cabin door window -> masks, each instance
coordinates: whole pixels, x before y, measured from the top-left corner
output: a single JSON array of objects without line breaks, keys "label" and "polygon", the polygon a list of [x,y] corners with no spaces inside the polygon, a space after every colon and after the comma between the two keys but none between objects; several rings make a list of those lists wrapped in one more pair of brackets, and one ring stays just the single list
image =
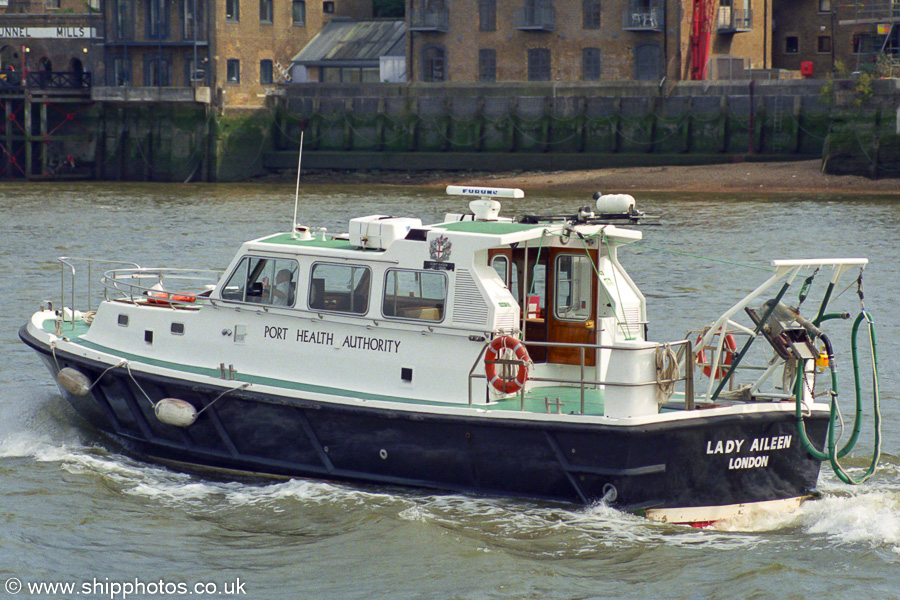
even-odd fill
[{"label": "cabin door window", "polygon": [[548,275],[548,295],[552,300],[552,306],[547,312],[547,342],[584,345],[583,349],[577,346],[556,346],[548,348],[548,363],[581,364],[583,354],[585,367],[595,365],[596,350],[587,348],[595,343],[597,292],[597,277],[595,269],[597,251],[575,251],[562,248],[554,248],[549,251],[551,271]]}]

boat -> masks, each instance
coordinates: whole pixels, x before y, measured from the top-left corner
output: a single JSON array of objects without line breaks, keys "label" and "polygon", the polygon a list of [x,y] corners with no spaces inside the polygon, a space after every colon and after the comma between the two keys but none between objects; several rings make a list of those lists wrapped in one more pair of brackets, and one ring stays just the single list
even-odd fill
[{"label": "boat", "polygon": [[[592,203],[566,214],[501,216],[502,203],[523,198],[521,189],[449,185],[446,193],[459,197],[461,210],[432,225],[413,217],[373,215],[350,219],[346,233],[334,235],[297,223],[296,213],[289,230],[247,241],[222,272],[151,268],[117,260],[61,257],[61,301],[45,300],[18,334],[47,365],[65,398],[85,420],[134,457],[178,468],[238,476],[299,477],[584,505],[601,503],[663,522],[702,525],[759,510],[789,510],[815,495],[821,464],[827,461],[847,483],[858,483],[874,474],[878,453],[861,478],[838,462],[857,442],[864,414],[859,372],[873,370],[876,439],[879,432],[874,320],[861,302],[864,258],[774,259],[768,277],[715,319],[695,307],[697,327],[669,343],[649,340],[647,299],[619,261],[619,249],[642,239],[644,215],[629,194],[595,194]],[[841,445],[835,350],[826,330],[843,322],[850,327],[857,393],[853,435]],[[848,277],[859,284],[860,309],[829,312],[838,285]],[[802,306],[811,289],[824,288],[816,307]],[[856,351],[862,335],[872,352]],[[802,291],[791,306],[787,290]]]}]

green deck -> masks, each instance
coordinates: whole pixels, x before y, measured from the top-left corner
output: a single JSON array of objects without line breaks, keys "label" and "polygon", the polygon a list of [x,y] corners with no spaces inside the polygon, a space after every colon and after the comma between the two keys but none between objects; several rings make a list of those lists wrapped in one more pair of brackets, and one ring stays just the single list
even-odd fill
[{"label": "green deck", "polygon": [[[521,411],[543,414],[548,413],[575,414],[581,414],[581,388],[565,386],[550,386],[546,387],[533,388],[524,394],[524,401],[520,395],[478,407],[490,410]],[[602,416],[604,411],[602,390],[594,389],[584,389],[584,414]]]},{"label": "green deck", "polygon": [[547,224],[527,224],[507,222],[481,221],[461,221],[438,224],[433,227],[436,229],[442,229],[455,232],[472,233],[490,235],[501,235],[536,229],[546,228]]}]

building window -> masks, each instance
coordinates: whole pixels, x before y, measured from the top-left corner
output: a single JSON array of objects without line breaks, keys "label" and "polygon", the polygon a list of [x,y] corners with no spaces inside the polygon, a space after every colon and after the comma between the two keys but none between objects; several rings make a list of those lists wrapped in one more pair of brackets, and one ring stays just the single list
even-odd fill
[{"label": "building window", "polygon": [[590,47],[582,49],[582,79],[585,81],[599,81],[601,78],[601,53],[599,48]]},{"label": "building window", "polygon": [[149,0],[147,3],[147,34],[148,38],[157,39],[164,39],[168,37],[168,3],[163,0]]},{"label": "building window", "polygon": [[167,59],[155,58],[145,61],[144,74],[144,86],[167,87],[170,85],[169,80],[169,62]]},{"label": "building window", "polygon": [[131,39],[132,35],[132,23],[134,19],[134,9],[132,0],[117,0],[115,5],[116,9],[116,32],[119,40],[125,40]]},{"label": "building window", "polygon": [[112,74],[113,78],[112,85],[119,86],[127,86],[130,82],[130,60],[127,58],[113,58],[113,65]]},{"label": "building window", "polygon": [[323,2],[323,14],[333,14],[335,11],[335,4],[332,0],[327,0]]},{"label": "building window", "polygon": [[828,13],[832,12],[832,5],[831,0],[818,0],[818,12],[823,13]]},{"label": "building window", "polygon": [[45,0],[45,7],[51,9],[60,8],[60,0]]},{"label": "building window", "polygon": [[182,0],[182,9],[183,38],[186,39],[203,39],[202,24],[202,17],[203,13],[202,0]]},{"label": "building window", "polygon": [[551,50],[544,48],[528,49],[527,57],[528,65],[528,81],[550,81],[551,77]]},{"label": "building window", "polygon": [[429,46],[423,49],[422,58],[423,67],[422,72],[423,81],[430,82],[441,82],[445,81],[446,73],[446,54],[445,49],[441,46]]},{"label": "building window", "polygon": [[479,0],[479,30],[484,31],[495,31],[497,27],[496,22],[496,0]]},{"label": "building window", "polygon": [[583,0],[583,28],[594,29],[599,28],[601,24],[601,0]]},{"label": "building window", "polygon": [[228,84],[232,84],[236,85],[240,83],[240,61],[237,59],[227,59],[227,80]]},{"label": "building window", "polygon": [[273,0],[259,0],[259,13],[260,23],[272,24],[273,20]]},{"label": "building window", "polygon": [[634,63],[635,79],[641,81],[659,81],[663,74],[663,68],[662,49],[658,44],[652,43],[645,43],[634,47]]},{"label": "building window", "polygon": [[226,0],[226,21],[237,22],[240,20],[239,9],[239,0]]},{"label": "building window", "polygon": [[274,80],[273,77],[273,61],[268,59],[260,60],[260,84],[272,84]]},{"label": "building window", "polygon": [[292,0],[292,19],[294,25],[305,25],[306,19],[306,4],[304,0]]},{"label": "building window", "polygon": [[785,39],[785,50],[784,50],[786,54],[795,54],[799,53],[799,36],[787,36]]},{"label": "building window", "polygon": [[206,59],[202,59],[200,62],[201,67],[195,67],[194,59],[187,59],[185,66],[185,74],[186,84],[189,88],[195,85],[205,85],[206,75],[204,67],[206,64]]},{"label": "building window", "polygon": [[478,75],[479,81],[486,82],[496,82],[496,50],[492,49],[479,49],[478,68]]},{"label": "building window", "polygon": [[819,36],[817,39],[817,53],[830,53],[832,49],[831,46],[831,36]]}]

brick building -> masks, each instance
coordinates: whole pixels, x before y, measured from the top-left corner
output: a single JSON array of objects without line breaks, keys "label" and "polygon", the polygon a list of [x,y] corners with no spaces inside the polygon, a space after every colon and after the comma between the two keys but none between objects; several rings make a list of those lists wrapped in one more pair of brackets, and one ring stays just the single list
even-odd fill
[{"label": "brick building", "polygon": [[[286,77],[291,58],[312,39],[333,16],[364,18],[372,16],[372,0],[90,0],[90,6],[83,0],[0,0],[0,68],[7,70],[0,79],[0,85],[20,81],[22,76],[12,74],[23,69],[81,72],[91,71],[94,87],[153,89],[168,92],[173,88],[207,90],[206,97],[222,106],[255,107],[262,105],[267,90]],[[195,94],[161,94],[157,97],[195,99]],[[108,100],[128,96],[111,92],[98,96]]]},{"label": "brick building", "polygon": [[104,61],[106,85],[121,85],[173,87],[209,87],[215,91],[219,105],[234,107],[254,107],[262,104],[267,89],[284,80],[291,58],[316,35],[332,16],[370,16],[372,2],[355,0],[102,0],[105,4],[106,38]]},{"label": "brick building", "polygon": [[781,0],[775,4],[773,62],[778,69],[801,70],[801,63],[808,63],[814,77],[827,77],[835,73],[854,71],[872,67],[877,55],[884,52],[897,61],[897,55],[900,50],[900,3],[895,0],[864,0],[860,2],[847,2],[836,0]]},{"label": "brick building", "polygon": [[[689,79],[692,65],[691,40],[693,8],[692,0],[407,0],[409,78],[413,81],[592,81]],[[710,55],[725,55],[742,59],[745,68],[770,69],[772,0],[708,0],[705,26],[711,33]]]},{"label": "brick building", "polygon": [[99,14],[99,0],[91,0],[89,4],[82,0],[0,0],[0,69],[5,74],[0,81],[6,83],[19,82],[23,72],[69,72],[81,74],[89,69],[93,50],[92,43],[97,37],[102,24]]}]

